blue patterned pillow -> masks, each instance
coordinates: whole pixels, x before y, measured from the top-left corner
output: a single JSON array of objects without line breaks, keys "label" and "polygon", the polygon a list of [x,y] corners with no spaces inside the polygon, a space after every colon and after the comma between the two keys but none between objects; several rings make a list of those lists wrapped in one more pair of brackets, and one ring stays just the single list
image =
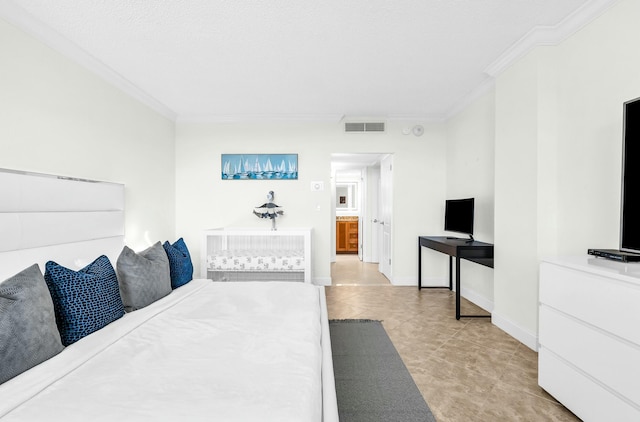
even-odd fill
[{"label": "blue patterned pillow", "polygon": [[78,271],[71,270],[52,261],[46,263],[44,277],[53,300],[56,320],[63,344],[67,346],[98,330],[123,316],[125,312],[121,298],[116,274],[108,258],[102,255],[86,267]]},{"label": "blue patterned pillow", "polygon": [[163,245],[169,259],[171,283],[173,289],[181,286],[192,280],[193,276],[193,266],[189,252],[183,238],[179,238],[172,246],[167,240]]}]

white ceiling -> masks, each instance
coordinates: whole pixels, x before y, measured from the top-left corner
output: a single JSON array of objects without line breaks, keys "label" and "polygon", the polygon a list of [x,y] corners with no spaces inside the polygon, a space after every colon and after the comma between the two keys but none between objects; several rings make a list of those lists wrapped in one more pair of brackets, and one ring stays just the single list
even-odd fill
[{"label": "white ceiling", "polygon": [[345,116],[364,116],[403,119],[443,119],[450,115],[469,97],[491,83],[492,77],[511,61],[535,45],[556,43],[599,14],[616,0],[269,0],[0,0],[0,15],[101,74],[172,118],[229,120],[250,119],[339,119]]}]

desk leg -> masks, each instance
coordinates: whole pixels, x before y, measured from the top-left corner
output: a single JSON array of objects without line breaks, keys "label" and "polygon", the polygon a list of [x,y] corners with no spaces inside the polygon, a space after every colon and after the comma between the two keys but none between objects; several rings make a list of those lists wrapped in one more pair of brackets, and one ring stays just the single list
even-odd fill
[{"label": "desk leg", "polygon": [[492,315],[461,315],[461,291],[460,268],[460,258],[456,256],[456,295],[455,293],[456,299],[456,318],[458,321],[461,317],[470,318],[490,318]]},{"label": "desk leg", "polygon": [[460,313],[460,299],[461,301],[460,292],[460,258],[456,256],[456,319],[459,320],[461,316]]},{"label": "desk leg", "polygon": [[453,290],[453,285],[452,281],[453,273],[453,256],[449,256],[449,290]]},{"label": "desk leg", "polygon": [[421,255],[422,248],[420,243],[420,239],[418,239],[418,288],[420,291],[422,287],[421,284],[421,275],[422,271],[421,258],[422,253]]}]

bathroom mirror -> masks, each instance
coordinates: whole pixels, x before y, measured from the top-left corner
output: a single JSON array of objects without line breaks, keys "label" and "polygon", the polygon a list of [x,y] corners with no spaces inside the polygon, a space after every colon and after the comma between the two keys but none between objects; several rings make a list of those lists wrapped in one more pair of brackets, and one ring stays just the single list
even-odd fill
[{"label": "bathroom mirror", "polygon": [[342,211],[358,211],[357,188],[357,183],[353,182],[351,183],[336,183],[336,209]]}]

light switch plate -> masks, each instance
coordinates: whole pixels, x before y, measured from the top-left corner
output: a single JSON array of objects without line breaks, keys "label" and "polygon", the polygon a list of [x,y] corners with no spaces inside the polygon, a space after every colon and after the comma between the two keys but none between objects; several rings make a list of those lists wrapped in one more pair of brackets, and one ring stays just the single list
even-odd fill
[{"label": "light switch plate", "polygon": [[311,191],[323,191],[324,189],[324,182],[322,181],[312,181],[311,184]]}]

